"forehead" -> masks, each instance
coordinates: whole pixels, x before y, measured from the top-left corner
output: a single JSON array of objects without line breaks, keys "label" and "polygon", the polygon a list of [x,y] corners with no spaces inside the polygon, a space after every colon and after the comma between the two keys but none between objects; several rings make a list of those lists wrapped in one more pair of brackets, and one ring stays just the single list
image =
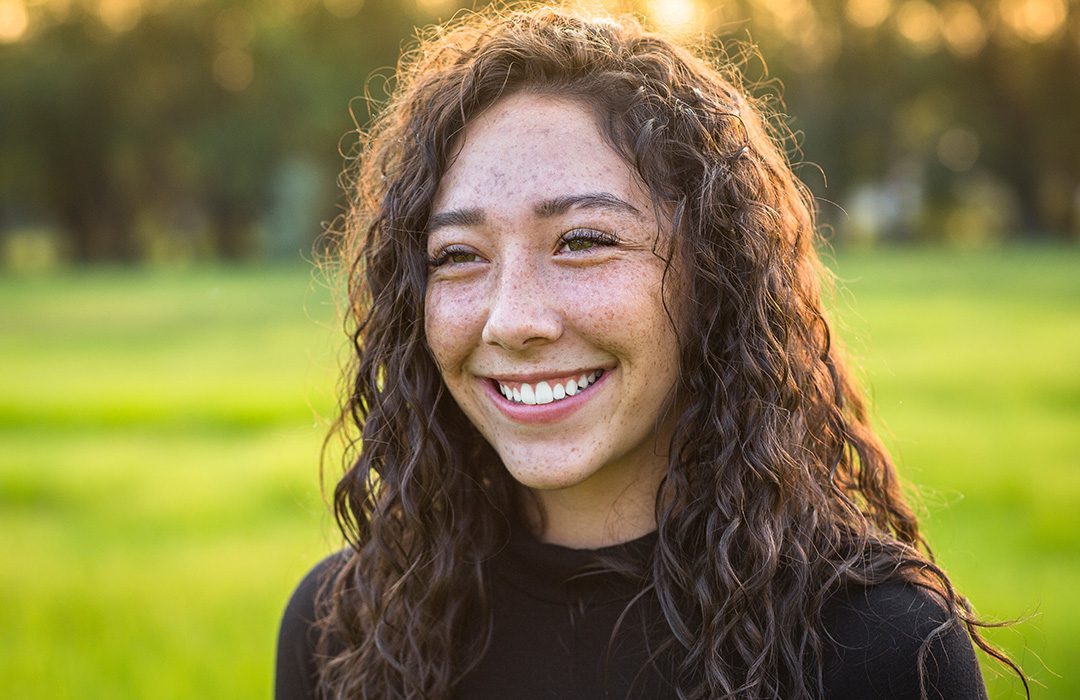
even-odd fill
[{"label": "forehead", "polygon": [[593,110],[575,99],[518,92],[497,102],[472,120],[459,141],[433,201],[432,211],[471,207],[512,215],[531,208],[535,202],[574,193],[606,191],[646,209],[650,208],[648,193],[636,172],[613,148],[600,131]]}]

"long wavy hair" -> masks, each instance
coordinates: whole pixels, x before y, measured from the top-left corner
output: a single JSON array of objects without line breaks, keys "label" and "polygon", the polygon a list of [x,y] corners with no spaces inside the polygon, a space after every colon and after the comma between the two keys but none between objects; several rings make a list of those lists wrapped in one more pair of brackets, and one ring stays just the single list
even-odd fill
[{"label": "long wavy hair", "polygon": [[426,226],[434,196],[459,136],[476,114],[518,90],[574,99],[594,110],[603,134],[641,177],[675,233],[672,259],[689,261],[687,328],[680,329],[680,401],[667,471],[656,498],[657,544],[645,580],[670,628],[666,648],[679,650],[676,682],[680,698],[801,698],[821,695],[823,649],[822,608],[840,588],[903,579],[933,591],[951,615],[935,634],[963,624],[976,645],[1021,674],[1011,660],[980,637],[972,610],[934,561],[898,484],[895,466],[868,422],[866,404],[843,359],[821,304],[823,269],[815,251],[812,197],[793,174],[776,128],[743,89],[736,71],[644,29],[634,19],[588,19],[561,9],[475,12],[427,32],[398,67],[393,95],[362,139],[349,179],[350,203],[339,250],[347,278],[355,362],[338,428],[355,440],[332,498],[336,519],[349,545],[347,562],[320,593],[320,681],[329,698],[445,698],[485,653],[490,630],[484,562],[503,545],[519,504],[518,487],[449,395],[425,339]]}]

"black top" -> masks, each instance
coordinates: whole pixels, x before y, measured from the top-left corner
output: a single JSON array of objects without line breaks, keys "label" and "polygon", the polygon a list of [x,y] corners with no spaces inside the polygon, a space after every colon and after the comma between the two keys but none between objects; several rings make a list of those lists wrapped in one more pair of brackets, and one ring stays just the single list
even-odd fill
[{"label": "black top", "polygon": [[[494,622],[492,643],[478,666],[464,679],[456,694],[461,699],[521,699],[675,698],[671,670],[646,661],[657,639],[663,639],[667,629],[656,600],[645,598],[631,607],[609,649],[609,638],[628,601],[639,591],[641,585],[613,572],[592,573],[600,556],[645,561],[656,543],[656,532],[631,542],[596,550],[576,550],[540,542],[517,530],[506,548],[491,561],[491,602]],[[912,585],[899,582],[843,592],[826,605],[823,616],[826,646],[823,675],[827,699],[919,698],[917,655],[922,642],[946,619],[946,613],[927,593]],[[300,583],[284,612],[278,643],[276,686],[277,700],[302,700],[320,698],[315,686],[314,633],[314,597],[324,576],[344,562],[341,552],[322,561]],[[939,699],[986,699],[986,692],[970,640],[959,624],[930,644],[925,663],[927,697]]]}]

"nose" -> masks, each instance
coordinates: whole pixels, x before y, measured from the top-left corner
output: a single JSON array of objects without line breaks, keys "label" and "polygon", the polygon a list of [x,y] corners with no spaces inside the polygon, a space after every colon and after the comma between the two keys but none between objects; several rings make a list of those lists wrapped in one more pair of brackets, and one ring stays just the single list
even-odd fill
[{"label": "nose", "polygon": [[513,352],[519,352],[557,340],[563,334],[563,317],[550,286],[536,272],[533,266],[522,264],[504,264],[499,271],[481,338],[485,344],[496,345]]}]

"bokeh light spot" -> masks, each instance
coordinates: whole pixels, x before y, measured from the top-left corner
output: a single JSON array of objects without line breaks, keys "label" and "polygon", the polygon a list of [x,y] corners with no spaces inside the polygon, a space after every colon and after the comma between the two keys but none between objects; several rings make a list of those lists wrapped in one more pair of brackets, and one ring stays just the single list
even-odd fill
[{"label": "bokeh light spot", "polygon": [[1064,27],[1068,10],[1064,0],[1003,0],[1000,6],[1001,16],[1005,23],[1018,37],[1032,43],[1043,42],[1057,35]]},{"label": "bokeh light spot", "polygon": [[324,5],[329,13],[339,18],[344,19],[352,18],[357,15],[363,6],[365,0],[324,0]]},{"label": "bokeh light spot", "polygon": [[0,42],[7,43],[16,42],[24,36],[29,26],[29,16],[23,3],[18,0],[0,0]]},{"label": "bokeh light spot", "polygon": [[937,152],[939,160],[944,166],[955,172],[964,172],[971,169],[977,161],[980,151],[980,144],[977,136],[970,130],[960,127],[948,129],[940,138],[937,145]]},{"label": "bokeh light spot", "polygon": [[897,10],[895,19],[898,32],[912,47],[921,52],[931,52],[939,45],[941,36],[941,19],[937,9],[932,5],[924,0],[907,0]]},{"label": "bokeh light spot", "polygon": [[234,92],[240,92],[247,88],[253,79],[254,63],[250,53],[241,49],[230,48],[220,51],[216,56],[213,63],[213,74],[217,83],[227,90]]},{"label": "bokeh light spot", "polygon": [[846,15],[853,24],[865,28],[871,28],[879,26],[889,15],[892,9],[891,0],[848,0],[845,9]]},{"label": "bokeh light spot", "polygon": [[143,8],[140,0],[100,0],[97,9],[98,14],[103,23],[115,32],[123,32],[135,28],[142,16]]},{"label": "bokeh light spot", "polygon": [[451,10],[455,6],[453,0],[416,0],[417,6],[420,10],[433,15]]},{"label": "bokeh light spot", "polygon": [[987,37],[987,29],[977,9],[969,3],[962,0],[948,3],[942,10],[942,32],[949,49],[958,55],[966,57],[975,55],[984,47]]},{"label": "bokeh light spot", "polygon": [[658,27],[674,33],[684,33],[694,30],[698,25],[700,19],[699,10],[693,0],[651,0],[647,5],[649,15]]},{"label": "bokeh light spot", "polygon": [[255,36],[255,28],[253,20],[249,12],[242,7],[232,7],[219,12],[213,23],[213,32],[219,44],[224,48],[243,48],[249,45]]}]

